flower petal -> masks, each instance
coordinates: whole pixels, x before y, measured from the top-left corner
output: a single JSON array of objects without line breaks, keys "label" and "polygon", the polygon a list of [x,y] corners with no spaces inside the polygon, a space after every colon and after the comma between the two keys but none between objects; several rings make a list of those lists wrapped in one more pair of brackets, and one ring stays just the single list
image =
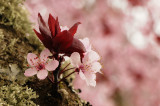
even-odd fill
[{"label": "flower petal", "polygon": [[100,57],[98,53],[92,50],[91,53],[91,55],[90,56],[92,61],[96,61],[100,60]]},{"label": "flower petal", "polygon": [[55,28],[56,22],[54,17],[50,14],[49,13],[48,24],[53,38],[55,35]]},{"label": "flower petal", "polygon": [[79,24],[82,24],[79,22],[75,23],[69,30],[69,31],[72,35],[73,37],[76,32]]},{"label": "flower petal", "polygon": [[100,63],[98,62],[93,62],[91,65],[91,70],[95,73],[100,72],[101,74],[101,71],[100,71],[102,67]]},{"label": "flower petal", "polygon": [[57,60],[52,60],[48,62],[45,66],[45,67],[48,71],[52,71],[56,69],[58,67],[59,63]]},{"label": "flower petal", "polygon": [[47,63],[45,62],[48,60],[48,56],[52,55],[51,54],[49,50],[47,49],[45,49],[41,52],[40,57],[41,62]]},{"label": "flower petal", "polygon": [[80,40],[83,44],[84,45],[87,52],[89,52],[91,50],[91,46],[90,42],[88,38],[83,38],[85,39],[80,39]]},{"label": "flower petal", "polygon": [[56,22],[55,27],[55,32],[56,30],[55,35],[56,35],[60,33],[61,31],[58,18],[57,16],[56,19],[55,24]]},{"label": "flower petal", "polygon": [[89,82],[89,85],[95,87],[96,85],[96,80],[91,80],[93,81]]},{"label": "flower petal", "polygon": [[98,55],[99,54],[94,51],[92,49],[91,51],[86,53],[82,61],[83,61],[83,63],[87,64],[100,60],[100,56]]},{"label": "flower petal", "polygon": [[68,49],[63,52],[66,53],[69,57],[73,52],[77,52],[81,55],[81,59],[84,55],[83,55],[86,51],[86,50],[83,44],[79,39],[73,38],[73,40],[72,45],[68,48],[66,48]]},{"label": "flower petal", "polygon": [[57,48],[59,50],[64,50],[64,51],[69,47],[70,47],[73,41],[73,36],[66,30],[65,30],[61,32],[57,35],[56,36],[53,40],[53,45],[57,46],[54,48]]},{"label": "flower petal", "polygon": [[26,70],[25,71],[24,75],[28,77],[32,76],[36,74],[37,74],[37,72],[36,68],[30,68]]},{"label": "flower petal", "polygon": [[80,65],[81,64],[80,57],[79,53],[77,52],[73,52],[75,53],[72,53],[70,57],[71,59],[71,63],[76,67]]},{"label": "flower petal", "polygon": [[42,35],[34,29],[33,29],[38,38],[43,42],[44,42],[44,38],[43,35]]},{"label": "flower petal", "polygon": [[28,53],[27,58],[28,63],[32,66],[36,66],[39,60],[39,58],[37,57],[38,56],[33,53]]},{"label": "flower petal", "polygon": [[45,79],[48,75],[48,71],[46,70],[40,70],[39,72],[38,70],[37,77],[41,80]]},{"label": "flower petal", "polygon": [[46,36],[41,34],[34,29],[33,29],[38,38],[39,38],[45,47],[49,49],[52,49],[52,40],[50,36]]},{"label": "flower petal", "polygon": [[85,73],[84,73],[86,78],[86,82],[88,86],[91,85],[89,86],[94,86],[95,88],[96,84],[96,80],[95,82],[96,78],[96,74],[91,72],[92,71],[85,71]]},{"label": "flower petal", "polygon": [[52,37],[51,36],[51,34],[49,29],[48,28],[48,27],[44,21],[40,13],[38,13],[38,18],[39,28],[40,32],[44,35]]},{"label": "flower petal", "polygon": [[86,82],[88,86],[92,86],[95,87],[96,85],[96,80],[95,82],[96,77],[97,76],[93,73],[89,71],[85,71],[85,69],[83,73],[80,69],[79,74],[81,79],[86,81]]},{"label": "flower petal", "polygon": [[81,79],[86,80],[86,78],[83,72],[82,71],[81,69],[79,72],[79,74]]}]

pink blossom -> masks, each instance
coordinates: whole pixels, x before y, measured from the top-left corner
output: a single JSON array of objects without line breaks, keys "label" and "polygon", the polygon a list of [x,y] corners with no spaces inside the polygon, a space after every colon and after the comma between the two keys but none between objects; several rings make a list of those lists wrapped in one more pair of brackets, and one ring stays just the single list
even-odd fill
[{"label": "pink blossom", "polygon": [[[79,2],[85,0],[64,0],[66,1],[58,0],[26,0],[26,3],[32,15],[31,20],[32,22],[36,22],[37,18],[36,14],[40,11],[44,16],[48,15],[49,13],[53,13],[57,16],[61,17],[60,19],[63,24],[61,25],[72,25],[73,22],[81,21],[83,27],[80,26],[78,30],[79,30],[76,36],[81,37],[88,36],[93,43],[92,43],[94,47],[99,53],[103,58],[100,60],[104,63],[103,71],[103,75],[96,76],[97,83],[95,88],[87,86],[87,87],[81,82],[86,82],[81,80],[77,76],[75,81],[74,86],[78,86],[82,91],[80,94],[82,99],[89,101],[93,106],[114,106],[118,105],[147,106],[158,106],[160,103],[160,95],[159,91],[160,87],[160,82],[159,78],[160,74],[160,57],[159,42],[157,45],[157,39],[153,38],[160,35],[160,13],[159,15],[160,4],[155,0],[90,0],[87,1],[95,1],[95,4],[91,4],[88,6],[87,2]],[[114,97],[115,88],[119,89],[121,99],[116,99],[110,96],[113,94]],[[112,94],[105,93],[106,89],[111,89],[107,92],[112,93]],[[108,104],[110,102],[110,98],[114,105]],[[83,8],[78,8],[79,4]],[[100,86],[105,83],[104,87]],[[69,12],[71,14],[65,14]],[[49,17],[43,17],[47,19]],[[142,43],[147,42],[149,43]]]},{"label": "pink blossom", "polygon": [[85,39],[79,39],[83,44],[85,46],[86,52],[92,51],[91,50],[91,46],[90,42],[88,38],[83,38]]},{"label": "pink blossom", "polygon": [[45,49],[41,52],[40,57],[41,58],[36,57],[38,56],[33,53],[28,53],[27,58],[27,60],[30,66],[30,68],[25,71],[24,75],[28,77],[32,76],[36,74],[37,74],[37,77],[42,80],[46,78],[48,75],[48,71],[53,71],[58,67],[59,63],[57,60],[54,60],[48,61],[48,55],[49,57],[51,53],[50,52],[48,49]]},{"label": "pink blossom", "polygon": [[86,81],[87,85],[94,86],[95,88],[96,84],[96,73],[99,72],[100,72],[101,66],[101,64],[97,61],[100,60],[100,56],[94,51],[91,50],[90,52],[87,52],[82,60],[82,62],[81,64],[80,57],[79,53],[75,52],[71,54],[71,62],[73,65],[74,66],[77,68],[81,79]]}]

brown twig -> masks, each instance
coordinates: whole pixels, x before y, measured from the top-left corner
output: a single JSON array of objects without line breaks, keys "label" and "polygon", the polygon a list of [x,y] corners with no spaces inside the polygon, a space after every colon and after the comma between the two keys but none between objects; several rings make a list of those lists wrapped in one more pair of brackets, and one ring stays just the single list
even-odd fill
[{"label": "brown twig", "polygon": [[59,83],[71,75],[77,71],[74,71],[72,72],[63,78],[59,81],[56,83]]}]

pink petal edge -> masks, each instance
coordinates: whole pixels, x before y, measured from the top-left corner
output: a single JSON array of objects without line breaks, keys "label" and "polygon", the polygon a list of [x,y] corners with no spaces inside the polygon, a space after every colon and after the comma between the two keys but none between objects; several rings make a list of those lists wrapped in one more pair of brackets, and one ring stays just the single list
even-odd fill
[{"label": "pink petal edge", "polygon": [[24,75],[28,77],[32,76],[36,74],[37,74],[37,72],[36,68],[30,68],[26,70],[25,71]]},{"label": "pink petal edge", "polygon": [[48,71],[46,70],[40,70],[39,72],[38,70],[37,76],[40,80],[44,80],[48,75]]},{"label": "pink petal edge", "polygon": [[27,58],[27,62],[28,60],[29,65],[34,66],[36,66],[38,62],[39,58],[37,57],[38,56],[33,53],[28,53]]},{"label": "pink petal edge", "polygon": [[53,71],[58,67],[59,63],[57,60],[52,60],[48,62],[45,66],[45,68],[49,71]]},{"label": "pink petal edge", "polygon": [[102,67],[100,63],[98,62],[93,62],[91,66],[92,71],[95,73],[99,72],[100,73],[102,72],[100,71]]},{"label": "pink petal edge", "polygon": [[71,63],[76,67],[80,65],[81,63],[80,58],[80,54],[77,52],[73,52],[75,53],[72,53],[70,57],[71,59]]},{"label": "pink petal edge", "polygon": [[45,62],[48,60],[48,56],[52,55],[51,54],[49,50],[47,49],[45,49],[41,52],[40,57],[41,62],[47,63]]}]

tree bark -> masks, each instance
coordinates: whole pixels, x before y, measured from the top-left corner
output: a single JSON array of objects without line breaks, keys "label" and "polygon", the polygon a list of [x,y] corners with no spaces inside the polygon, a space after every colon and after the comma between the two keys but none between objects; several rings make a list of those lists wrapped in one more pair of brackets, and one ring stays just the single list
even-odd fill
[{"label": "tree bark", "polygon": [[26,57],[29,52],[39,53],[39,52],[43,47],[35,36],[33,32],[31,27],[31,23],[28,21],[26,12],[22,8],[22,6],[18,7],[20,3],[22,5],[23,0],[2,0],[2,2],[0,2],[0,87],[14,83],[19,85],[23,87],[23,86],[27,86],[33,89],[39,96],[38,98],[33,100],[34,103],[41,106],[86,106],[90,104],[84,101],[79,97],[77,92],[74,90],[72,86],[68,86],[73,82],[65,81],[61,82],[58,86],[58,90],[54,88],[53,83],[52,83],[47,79],[46,79],[42,81],[38,80],[36,77],[28,78],[24,76],[24,70],[28,68],[27,67]]}]

